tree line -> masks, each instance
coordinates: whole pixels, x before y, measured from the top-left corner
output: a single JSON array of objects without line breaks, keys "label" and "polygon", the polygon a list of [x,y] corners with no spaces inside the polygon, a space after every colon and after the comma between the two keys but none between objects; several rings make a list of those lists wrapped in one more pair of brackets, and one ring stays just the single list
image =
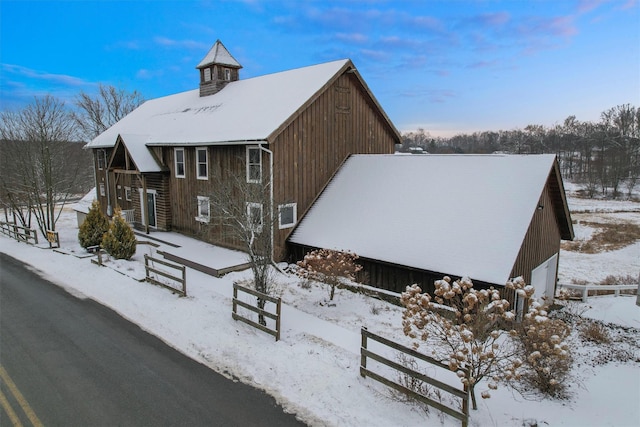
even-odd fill
[{"label": "tree line", "polygon": [[468,153],[481,153],[540,154],[545,153],[556,154],[564,178],[583,185],[587,197],[594,197],[599,195],[616,198],[624,196],[630,198],[640,176],[640,108],[625,103],[602,112],[598,122],[580,121],[574,116],[567,117],[562,123],[549,127],[532,124],[522,129],[476,132],[469,134],[459,134],[452,137],[433,137],[423,129],[403,134],[403,142],[398,151],[413,152],[418,148],[431,154]]},{"label": "tree line", "polygon": [[5,109],[0,112],[0,205],[5,211],[5,220],[9,220],[8,210],[12,212],[12,220],[25,227],[37,226],[44,236],[47,230],[55,230],[55,225],[66,203],[78,194],[84,194],[94,185],[92,153],[83,149],[85,143],[96,137],[143,102],[143,97],[136,91],[131,92],[108,85],[99,85],[95,96],[81,90],[73,102],[69,103],[50,95],[35,98],[25,107],[13,110]]}]

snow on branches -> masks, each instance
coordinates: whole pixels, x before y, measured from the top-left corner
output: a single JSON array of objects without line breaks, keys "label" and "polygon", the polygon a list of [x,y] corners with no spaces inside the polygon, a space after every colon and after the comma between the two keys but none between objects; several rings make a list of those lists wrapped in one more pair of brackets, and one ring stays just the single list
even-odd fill
[{"label": "snow on branches", "polygon": [[325,249],[319,249],[306,254],[303,260],[297,263],[299,269],[297,273],[298,276],[324,283],[330,286],[330,300],[334,300],[335,288],[339,285],[342,278],[352,281],[356,279],[356,275],[363,267],[355,262],[359,258],[355,253]]},{"label": "snow on branches", "polygon": [[[475,289],[469,277],[454,281],[449,276],[435,282],[435,291],[433,296],[423,292],[418,285],[408,286],[401,296],[401,302],[405,308],[403,315],[403,332],[408,336],[415,339],[414,346],[419,348],[420,342],[427,342],[433,357],[448,365],[470,389],[474,409],[476,409],[475,386],[485,378],[489,379],[488,388],[496,389],[499,381],[520,380],[522,367],[527,363],[538,363],[541,359],[566,356],[566,345],[562,344],[563,335],[549,335],[541,325],[549,324],[546,309],[533,299],[522,326],[515,322],[516,317],[507,300],[503,298],[498,290],[492,287],[488,289]],[[520,277],[510,282],[507,286],[516,290],[518,294],[530,298],[533,294],[533,288],[525,285]],[[481,393],[482,398],[490,398],[489,389]],[[524,346],[521,341],[523,336],[530,343]]]}]

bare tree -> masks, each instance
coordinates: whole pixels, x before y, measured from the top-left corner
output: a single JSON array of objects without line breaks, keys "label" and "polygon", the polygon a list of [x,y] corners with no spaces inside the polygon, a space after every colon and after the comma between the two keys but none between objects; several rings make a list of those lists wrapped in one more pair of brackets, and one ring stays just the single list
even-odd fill
[{"label": "bare tree", "polygon": [[44,98],[35,98],[33,102],[21,110],[13,112],[7,111],[0,112],[0,136],[2,140],[2,169],[0,179],[4,201],[8,203],[25,226],[30,226],[32,215],[36,220],[40,231],[45,235],[47,230],[55,230],[55,225],[64,206],[72,194],[78,191],[79,177],[84,176],[81,171],[89,170],[90,166],[87,156],[82,156],[81,144],[73,142],[77,137],[77,129],[72,112],[67,108],[63,102],[47,94]]},{"label": "bare tree", "polygon": [[[211,226],[223,237],[231,240],[243,248],[246,253],[253,275],[255,289],[259,292],[269,294],[272,290],[273,280],[271,276],[273,260],[273,227],[276,219],[272,214],[269,183],[248,183],[244,173],[223,175],[219,173],[213,177],[215,191],[210,196],[208,200],[201,199],[197,202],[208,204],[208,206],[201,206],[200,211],[210,209]],[[263,309],[266,301],[258,297],[257,304],[258,308]],[[267,325],[263,315],[259,315],[260,324]]]},{"label": "bare tree", "polygon": [[99,84],[97,95],[93,97],[82,90],[76,99],[76,106],[80,109],[75,116],[76,122],[83,133],[84,137],[90,140],[96,137],[118,121],[120,120],[144,102],[142,95],[138,91],[129,92],[123,89],[115,87],[111,85],[105,85]]}]

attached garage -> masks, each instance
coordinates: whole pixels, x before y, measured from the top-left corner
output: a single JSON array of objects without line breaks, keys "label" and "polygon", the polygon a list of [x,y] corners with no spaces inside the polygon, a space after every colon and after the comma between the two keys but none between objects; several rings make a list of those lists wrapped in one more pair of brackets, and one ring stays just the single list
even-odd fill
[{"label": "attached garage", "polygon": [[519,276],[550,295],[555,291],[560,241],[573,239],[573,228],[555,155],[355,155],[348,158],[300,222],[289,238],[291,252],[298,259],[311,249],[322,248],[352,251],[359,255],[364,267],[364,278],[368,284],[399,293],[408,285],[418,283],[426,290],[433,290],[433,281],[447,275],[454,277],[468,276],[479,286],[502,286],[511,278]]}]

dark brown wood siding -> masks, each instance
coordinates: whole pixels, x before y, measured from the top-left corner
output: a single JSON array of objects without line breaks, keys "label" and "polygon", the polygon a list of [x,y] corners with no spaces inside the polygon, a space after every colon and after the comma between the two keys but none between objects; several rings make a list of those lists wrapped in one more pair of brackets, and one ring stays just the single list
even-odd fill
[{"label": "dark brown wood siding", "polygon": [[[115,206],[115,202],[113,196],[114,194],[111,187],[114,183],[109,182],[111,177],[107,173],[107,163],[113,150],[112,148],[107,148],[105,149],[93,149],[93,157],[95,174],[96,184],[96,193],[101,207],[102,213],[106,215],[108,203],[107,196],[112,196],[112,206]],[[101,194],[101,184],[104,188],[104,195]],[[97,156],[102,157],[102,161],[100,164]],[[102,166],[100,169],[99,164]]]},{"label": "dark brown wood siding", "polygon": [[[406,287],[417,283],[421,288],[423,292],[428,292],[433,295],[435,289],[434,282],[441,279],[448,274],[424,270],[365,258],[361,258],[356,262],[364,268],[358,273],[357,282],[393,292],[400,293],[405,291]],[[303,259],[305,254],[317,248],[308,247],[303,245],[291,244],[290,246],[289,261],[293,263]],[[474,281],[474,287],[478,289],[489,288],[492,284],[480,281]],[[448,275],[454,280],[460,279],[460,276]]]},{"label": "dark brown wood siding", "polygon": [[[298,221],[301,218],[330,179],[347,157],[351,154],[389,154],[394,152],[396,143],[400,142],[355,76],[346,73],[341,76],[288,126],[278,135],[274,143],[269,147],[274,153],[274,197],[276,204],[296,202]],[[293,228],[280,230],[276,226],[275,251],[277,259],[285,259],[287,254],[285,242]]]},{"label": "dark brown wood siding", "polygon": [[[138,179],[136,175],[120,173],[112,173],[115,190],[115,207],[118,207],[123,210],[129,210],[134,209],[133,204],[134,193],[132,189],[135,187],[134,182]],[[130,200],[127,200],[126,193],[127,188],[131,189],[130,193]]]},{"label": "dark brown wood siding", "polygon": [[558,222],[550,192],[548,179],[538,204],[541,208],[535,210],[515,263],[511,272],[511,277],[522,276],[526,283],[531,283],[531,271],[555,254],[560,251],[561,234]]},{"label": "dark brown wood siding", "polygon": [[[221,246],[237,249],[242,249],[241,243],[234,239],[217,224],[213,222],[203,223],[196,220],[198,209],[197,196],[210,197],[216,190],[213,176],[220,176],[224,179],[233,176],[244,176],[246,160],[246,145],[234,145],[232,146],[184,147],[185,171],[185,178],[179,178],[175,177],[175,147],[165,147],[162,154],[166,165],[170,170],[170,183],[169,187],[170,199],[176,201],[169,206],[172,220],[172,230]],[[196,175],[196,148],[206,148],[208,159],[208,180],[198,179]],[[268,172],[268,168],[263,168],[263,172]],[[268,161],[263,156],[263,163]]]}]

